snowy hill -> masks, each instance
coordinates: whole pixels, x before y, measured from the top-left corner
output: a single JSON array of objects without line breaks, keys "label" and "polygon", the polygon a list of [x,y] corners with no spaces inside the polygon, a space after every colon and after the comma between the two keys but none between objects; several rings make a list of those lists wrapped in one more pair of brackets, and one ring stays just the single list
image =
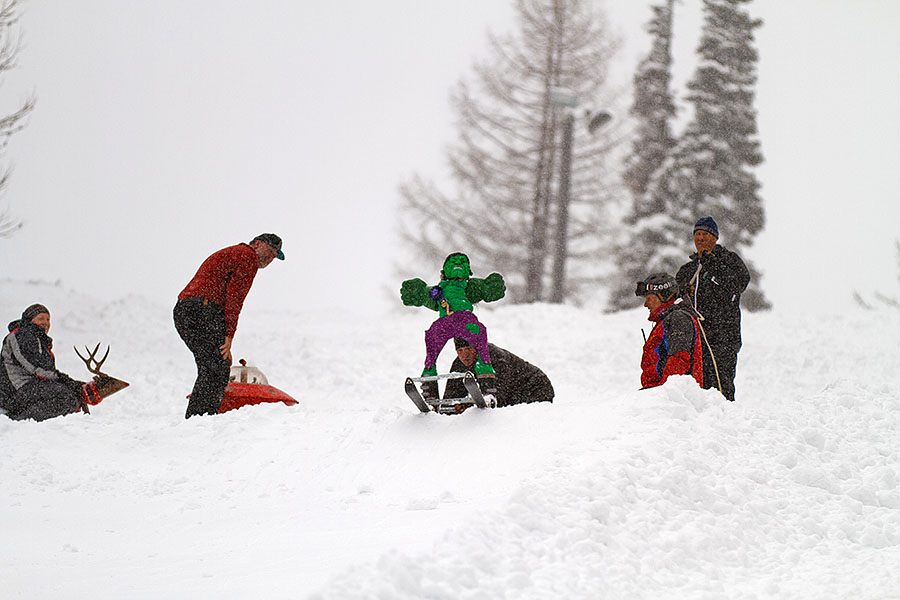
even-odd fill
[{"label": "snowy hill", "polygon": [[[859,312],[830,316],[746,313],[734,405],[683,377],[655,390],[637,391],[642,327],[649,330],[644,308],[612,316],[568,306],[503,306],[479,312],[493,341],[546,370],[557,391],[555,403],[466,413],[459,416],[421,415],[402,393],[403,376],[419,371],[424,354],[422,334],[433,316],[421,308],[385,314],[244,312],[235,341],[235,354],[262,368],[272,383],[300,400],[299,406],[256,406],[209,418],[182,419],[194,372],[192,358],[173,330],[170,308],[133,296],[108,303],[55,283],[0,281],[0,312],[9,322],[36,300],[50,306],[57,364],[75,377],[88,377],[71,348],[102,341],[113,346],[104,370],[133,384],[91,411],[41,423],[0,420],[0,572],[5,598],[568,598],[896,598],[900,561],[900,377],[895,338],[900,322],[897,312]],[[440,364],[445,370],[453,353],[448,346]]]}]

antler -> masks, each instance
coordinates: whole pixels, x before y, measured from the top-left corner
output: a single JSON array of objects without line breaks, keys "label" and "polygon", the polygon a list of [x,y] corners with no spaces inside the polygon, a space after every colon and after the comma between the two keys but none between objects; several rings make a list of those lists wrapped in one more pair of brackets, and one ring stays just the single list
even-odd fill
[{"label": "antler", "polygon": [[[101,375],[100,367],[109,355],[110,346],[107,347],[107,351],[103,357],[99,361],[95,358],[101,344],[98,342],[93,351],[90,351],[86,345],[85,348],[88,354],[87,358],[81,355],[77,348],[73,347],[76,353],[82,361],[84,361],[89,372],[99,375]],[[93,367],[91,366],[91,362],[95,363]]]}]

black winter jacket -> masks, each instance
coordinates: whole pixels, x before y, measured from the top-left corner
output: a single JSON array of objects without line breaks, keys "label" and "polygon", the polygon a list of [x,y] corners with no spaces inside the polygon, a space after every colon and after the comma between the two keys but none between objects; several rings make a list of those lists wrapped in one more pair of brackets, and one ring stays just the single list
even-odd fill
[{"label": "black winter jacket", "polygon": [[56,370],[55,358],[52,352],[52,339],[36,324],[17,320],[9,324],[10,332],[3,341],[0,357],[0,396],[9,397],[27,384],[37,380],[70,380],[67,376]]},{"label": "black winter jacket", "polygon": [[[508,406],[516,404],[545,401],[552,402],[555,394],[550,380],[540,369],[506,350],[490,343],[488,344],[491,360],[491,364],[495,371],[498,400],[498,406]],[[447,382],[444,398],[463,398],[467,393],[461,379],[451,379]],[[457,356],[450,369],[454,372],[464,372],[469,370]]]},{"label": "black winter jacket", "polygon": [[[676,280],[682,293],[687,295],[696,309],[703,317],[702,325],[711,345],[726,345],[739,348],[741,344],[740,321],[741,323],[740,298],[750,282],[750,274],[742,259],[735,253],[717,244],[712,252],[701,258],[696,253],[690,256],[691,260],[680,268],[676,275]],[[697,278],[693,279],[699,265],[702,265]]]}]

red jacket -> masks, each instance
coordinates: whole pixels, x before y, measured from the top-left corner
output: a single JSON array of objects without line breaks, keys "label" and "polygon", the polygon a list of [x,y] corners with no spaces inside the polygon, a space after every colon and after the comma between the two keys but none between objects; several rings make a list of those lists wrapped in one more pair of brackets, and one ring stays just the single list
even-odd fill
[{"label": "red jacket", "polygon": [[259,268],[259,260],[255,251],[246,242],[215,252],[204,261],[193,278],[179,295],[178,299],[198,297],[214,302],[224,309],[226,328],[226,336],[233,337],[236,330],[239,315],[244,301]]},{"label": "red jacket", "polygon": [[680,298],[661,306],[649,316],[649,320],[657,322],[643,347],[641,383],[644,388],[662,385],[670,375],[690,374],[702,386],[703,378],[701,337],[696,320]]}]

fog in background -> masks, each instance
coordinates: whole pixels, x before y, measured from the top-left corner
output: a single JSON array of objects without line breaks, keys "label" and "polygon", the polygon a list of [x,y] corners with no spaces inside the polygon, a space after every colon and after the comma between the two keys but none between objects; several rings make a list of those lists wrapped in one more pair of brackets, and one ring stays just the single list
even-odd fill
[{"label": "fog in background", "polygon": [[[207,254],[267,230],[283,235],[286,259],[259,273],[245,307],[314,309],[331,305],[367,312],[396,305],[386,291],[400,288],[391,262],[404,259],[394,228],[398,182],[414,173],[447,183],[443,148],[455,138],[448,92],[486,52],[486,32],[505,33],[515,30],[512,3],[500,0],[329,2],[198,0],[143,3],[97,0],[74,3],[33,0],[23,3],[21,65],[7,76],[0,91],[0,107],[6,115],[33,91],[39,100],[25,130],[13,137],[6,151],[15,168],[5,200],[26,226],[12,238],[0,240],[0,277],[53,281],[111,299],[133,293],[171,304]],[[836,0],[756,0],[749,10],[766,21],[756,36],[760,55],[757,105],[764,163],[758,170],[768,223],[749,254],[763,274],[763,288],[776,309],[843,308],[852,305],[852,291],[897,293],[899,268],[893,242],[900,237],[900,210],[894,172],[900,160],[900,64],[900,4],[887,0],[861,0],[850,4]],[[650,17],[650,1],[611,0],[602,5],[625,40],[618,74],[630,94],[630,75],[650,43],[642,27]],[[676,94],[693,73],[701,0],[676,1]],[[416,274],[428,280],[436,278],[439,264]],[[720,242],[729,246],[728,231],[723,229]]]}]

